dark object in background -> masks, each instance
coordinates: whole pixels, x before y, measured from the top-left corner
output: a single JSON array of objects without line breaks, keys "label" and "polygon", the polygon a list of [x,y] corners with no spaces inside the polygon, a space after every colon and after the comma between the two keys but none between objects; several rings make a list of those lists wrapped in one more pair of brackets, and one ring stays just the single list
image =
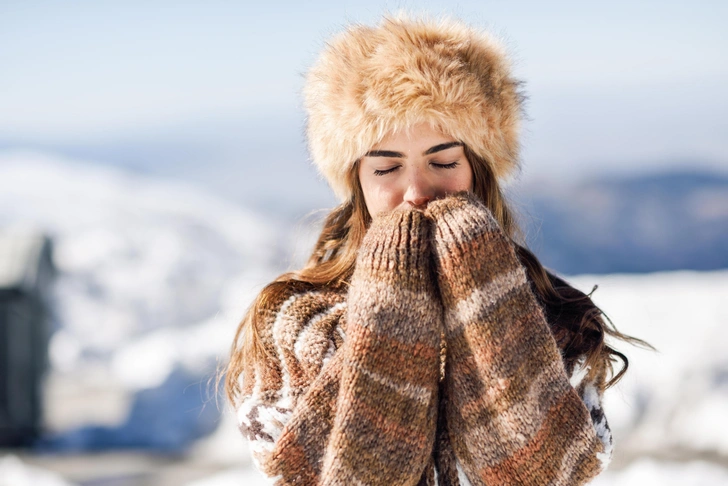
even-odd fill
[{"label": "dark object in background", "polygon": [[46,237],[37,233],[0,231],[0,447],[29,446],[40,434],[42,408],[41,381],[48,362],[47,356],[49,329],[48,322],[49,318],[48,297],[51,282],[55,273],[51,258],[51,241]]}]

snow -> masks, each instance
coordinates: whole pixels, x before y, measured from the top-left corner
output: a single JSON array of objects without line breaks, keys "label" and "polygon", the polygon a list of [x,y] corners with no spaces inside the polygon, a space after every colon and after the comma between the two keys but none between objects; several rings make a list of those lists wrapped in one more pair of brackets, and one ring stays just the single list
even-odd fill
[{"label": "snow", "polygon": [[255,470],[248,468],[235,468],[214,475],[208,478],[188,483],[187,486],[237,486],[241,485],[252,486],[261,486],[273,484],[266,480]]},{"label": "snow", "polygon": [[592,481],[591,486],[723,486],[728,484],[728,470],[710,463],[699,461],[684,463],[678,463],[662,462],[650,459],[646,459],[634,463],[624,471],[616,472],[609,471]]},{"label": "snow", "polygon": [[626,353],[630,360],[630,369],[616,388],[605,395],[605,409],[615,434],[617,447],[633,455],[670,450],[711,451],[728,456],[728,325],[728,309],[724,304],[728,291],[728,271],[710,272],[678,272],[631,275],[580,276],[572,279],[572,283],[586,291],[596,283],[600,287],[593,295],[594,302],[605,311],[620,331],[649,341],[658,351],[654,352],[615,343],[616,347]]},{"label": "snow", "polygon": [[[272,278],[281,247],[276,243],[279,229],[252,212],[229,204],[186,185],[156,180],[113,169],[31,153],[8,153],[0,155],[0,222],[4,227],[38,227],[54,238],[54,261],[60,272],[55,311],[62,328],[53,338],[51,345],[51,363],[57,370],[72,371],[98,358],[113,364],[113,373],[129,387],[142,388],[157,386],[191,344],[175,337],[163,335],[173,330],[190,329],[202,324],[214,331],[202,343],[208,353],[211,343],[230,342],[229,336],[220,336],[220,317],[239,319],[262,281]],[[139,377],[140,352],[148,355],[152,341],[168,339],[156,348],[159,354],[146,360],[149,376]]]},{"label": "snow", "polygon": [[[43,448],[77,450],[114,447],[162,447],[181,451],[213,429],[220,414],[214,391],[216,369],[228,351],[237,325],[261,285],[281,271],[281,257],[289,252],[289,245],[279,243],[280,227],[260,215],[231,204],[188,185],[36,153],[14,152],[0,154],[0,226],[12,231],[38,229],[53,237],[53,260],[59,271],[52,301],[55,330],[49,344],[50,382],[85,383],[87,390],[122,390],[128,397],[120,420],[103,419],[95,410],[89,415],[95,419],[84,423],[85,407],[74,414],[50,408],[49,416],[66,418],[48,423],[51,434],[42,441]],[[171,411],[161,407],[177,402]],[[159,423],[168,425],[169,430],[160,430]]]},{"label": "snow", "polygon": [[0,486],[72,486],[72,484],[55,474],[23,463],[19,458],[13,455],[0,456]]},{"label": "snow", "polygon": [[[255,471],[234,419],[214,390],[216,369],[226,356],[240,317],[263,285],[286,268],[296,238],[283,238],[291,231],[247,209],[229,203],[192,186],[35,153],[0,153],[0,227],[40,228],[54,238],[54,261],[60,270],[53,300],[55,328],[50,345],[50,380],[62,391],[52,396],[66,399],[49,403],[49,434],[40,445],[46,449],[72,451],[117,448],[144,448],[188,453],[190,458],[214,465],[220,471],[189,486],[224,486],[230,484],[265,484]],[[728,271],[708,272],[675,272],[638,275],[582,275],[566,279],[587,293],[598,283],[593,299],[605,311],[620,331],[649,341],[658,353],[616,342],[612,343],[629,357],[630,367],[624,379],[605,394],[605,410],[615,436],[615,459],[610,469],[593,483],[598,486],[642,484],[728,485],[728,308],[723,304],[728,293]],[[12,456],[0,457],[0,484],[47,486],[69,484]],[[99,396],[105,389],[118,405],[101,407],[81,398],[71,406],[68,395]]]}]

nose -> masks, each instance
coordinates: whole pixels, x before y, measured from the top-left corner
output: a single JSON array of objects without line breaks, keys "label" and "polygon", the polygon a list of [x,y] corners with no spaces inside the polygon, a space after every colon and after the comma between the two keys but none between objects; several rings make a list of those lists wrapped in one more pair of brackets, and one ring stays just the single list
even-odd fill
[{"label": "nose", "polygon": [[420,171],[414,170],[408,181],[408,185],[404,194],[404,202],[416,209],[424,209],[430,201],[432,201],[435,197],[435,193],[434,188],[425,175],[420,173]]}]

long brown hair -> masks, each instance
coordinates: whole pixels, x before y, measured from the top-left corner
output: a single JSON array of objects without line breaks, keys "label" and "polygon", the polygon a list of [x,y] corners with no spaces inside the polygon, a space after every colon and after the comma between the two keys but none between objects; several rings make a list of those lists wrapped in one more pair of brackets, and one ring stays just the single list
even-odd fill
[{"label": "long brown hair", "polygon": [[[612,386],[623,376],[629,366],[626,356],[605,343],[605,336],[648,347],[644,341],[619,333],[602,311],[594,304],[589,296],[573,288],[544,268],[534,254],[518,241],[521,235],[501,189],[486,161],[465,146],[464,151],[473,171],[473,192],[488,207],[506,235],[513,241],[519,259],[525,268],[533,290],[542,308],[567,365],[573,365],[578,358],[586,355],[586,363],[593,370],[603,370],[605,366],[611,378],[605,387]],[[353,194],[351,199],[332,210],[324,222],[322,231],[305,266],[300,270],[283,274],[264,288],[252,304],[239,326],[233,343],[225,381],[225,388],[230,401],[235,404],[242,391],[240,379],[244,369],[252,369],[252,364],[267,357],[258,335],[264,312],[293,292],[308,291],[325,288],[345,290],[353,273],[359,247],[371,221],[358,177],[358,164],[354,164],[349,176]],[[621,369],[615,374],[613,364],[621,360]]]}]

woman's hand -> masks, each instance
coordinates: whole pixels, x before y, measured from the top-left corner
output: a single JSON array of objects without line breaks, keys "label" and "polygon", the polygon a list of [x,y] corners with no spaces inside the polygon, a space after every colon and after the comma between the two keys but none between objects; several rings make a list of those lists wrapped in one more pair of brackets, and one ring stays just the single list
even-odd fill
[{"label": "woman's hand", "polygon": [[[360,246],[355,273],[351,281],[372,281],[367,285],[396,285],[409,291],[434,291],[434,283],[432,279],[431,266],[432,253],[430,240],[431,224],[422,211],[412,209],[410,210],[397,210],[381,214],[373,220]],[[365,286],[361,290],[369,294],[369,286]]]},{"label": "woman's hand", "polygon": [[342,349],[344,362],[335,419],[322,473],[322,484],[416,484],[430,459],[435,434],[438,397],[439,363],[442,310],[431,269],[430,223],[421,211],[393,211],[374,220],[361,246],[348,297],[346,340]]},{"label": "woman's hand", "polygon": [[448,400],[446,413],[450,437],[457,457],[471,481],[477,478],[485,484],[519,484],[528,485],[557,484],[583,484],[600,471],[599,453],[604,449],[596,434],[586,407],[570,384],[558,349],[511,242],[486,207],[470,193],[460,193],[431,203],[425,213],[433,222],[433,242],[438,284],[444,307],[444,322],[447,345],[445,388]]},{"label": "woman's hand", "polygon": [[[505,278],[499,272],[506,267],[517,274],[521,267],[512,263],[516,257],[510,242],[489,210],[471,192],[462,192],[429,203],[425,212],[426,216],[433,221],[432,239],[439,286],[444,306],[452,307],[467,296],[462,293],[476,290],[496,278]],[[493,293],[487,293],[484,297],[493,299]]]}]

